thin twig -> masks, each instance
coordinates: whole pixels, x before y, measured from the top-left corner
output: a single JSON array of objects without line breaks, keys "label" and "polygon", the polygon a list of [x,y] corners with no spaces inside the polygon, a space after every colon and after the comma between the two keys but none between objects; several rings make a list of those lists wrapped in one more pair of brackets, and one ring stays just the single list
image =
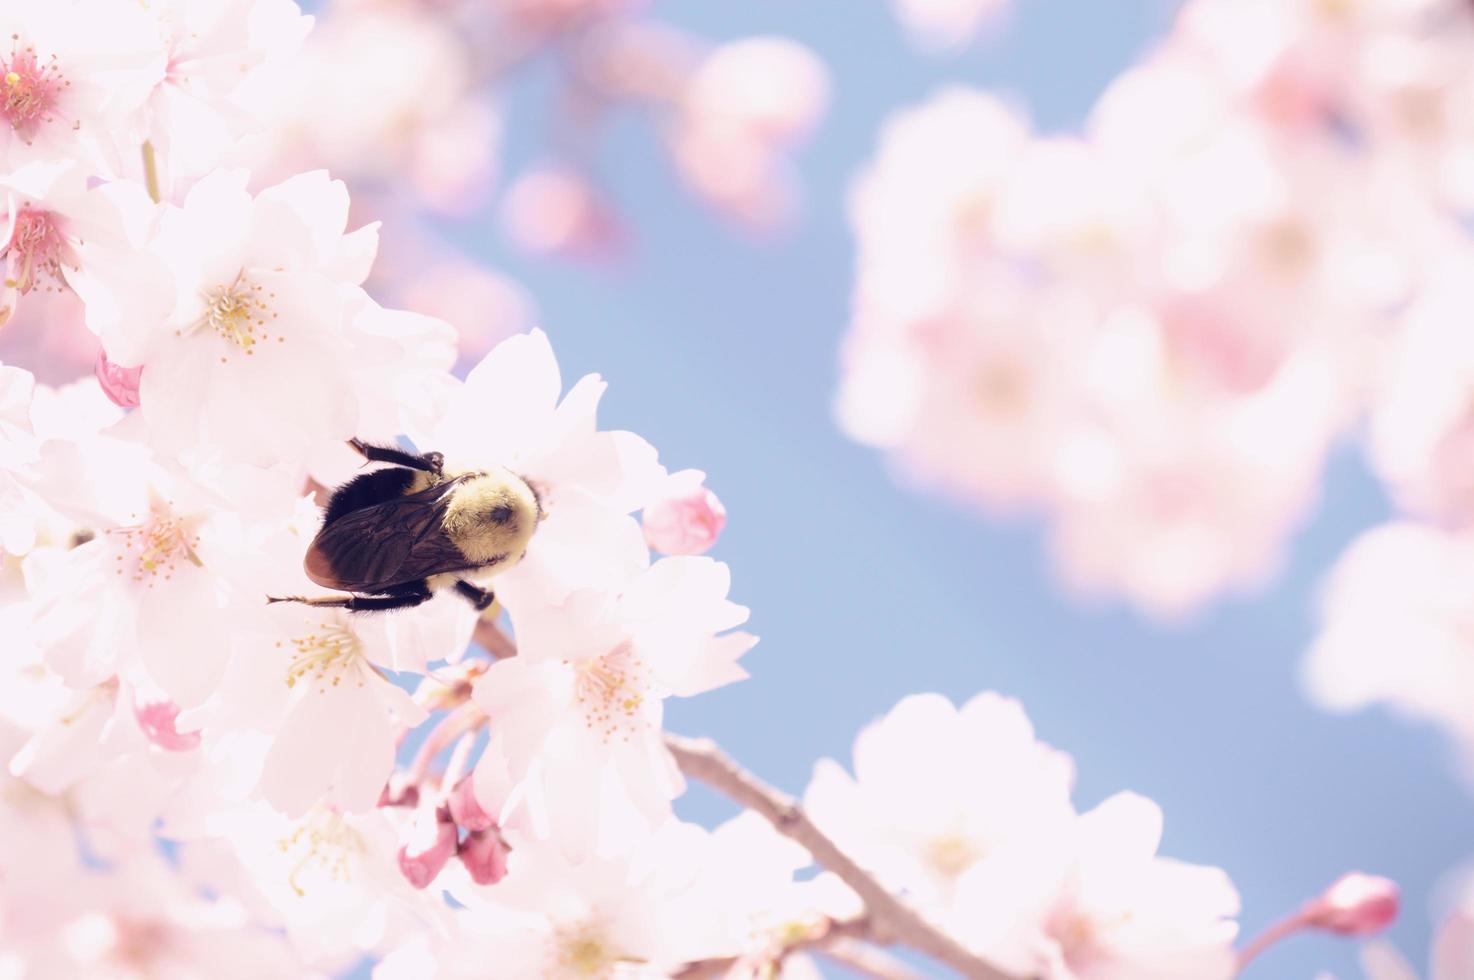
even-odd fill
[{"label": "thin twig", "polygon": [[683,773],[708,784],[742,806],[753,810],[770,822],[776,830],[805,847],[818,864],[835,873],[862,899],[873,921],[873,938],[882,944],[901,943],[931,957],[971,980],[1014,980],[980,959],[876,881],[814,824],[791,797],[766,784],[741,767],[709,739],[695,739],[667,734],[664,740]]},{"label": "thin twig", "polygon": [[860,940],[841,937],[817,948],[815,952],[844,966],[850,970],[878,980],[925,980],[924,975],[884,950]]}]

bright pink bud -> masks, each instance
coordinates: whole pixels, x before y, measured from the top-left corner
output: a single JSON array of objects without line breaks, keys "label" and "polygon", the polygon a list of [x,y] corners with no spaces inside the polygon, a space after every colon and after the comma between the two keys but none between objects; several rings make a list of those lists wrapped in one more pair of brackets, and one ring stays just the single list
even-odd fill
[{"label": "bright pink bud", "polygon": [[421,808],[416,812],[405,834],[405,839],[398,852],[399,867],[406,879],[417,889],[423,889],[432,883],[457,849],[457,829],[444,806],[433,809]]},{"label": "bright pink bud", "polygon": [[1400,892],[1397,883],[1385,878],[1353,872],[1341,877],[1316,899],[1309,903],[1303,913],[1307,926],[1349,936],[1369,936],[1381,931],[1396,921],[1400,908]]},{"label": "bright pink bud", "polygon": [[494,826],[486,830],[470,833],[459,844],[458,855],[473,881],[483,885],[495,884],[506,874],[509,849]]},{"label": "bright pink bud", "polygon": [[145,702],[135,697],[134,714],[140,729],[149,742],[167,751],[189,751],[199,746],[201,739],[200,732],[179,732],[176,727],[176,720],[181,708],[172,701],[165,700]]},{"label": "bright pink bud", "polygon": [[668,555],[698,555],[704,553],[715,543],[725,524],[726,516],[725,509],[715,494],[703,486],[705,474],[698,470],[684,470],[669,476],[662,498],[644,507],[643,522],[645,538],[651,548]]},{"label": "bright pink bud", "polygon": [[139,385],[143,368],[141,366],[129,368],[117,366],[107,359],[105,352],[99,351],[94,371],[96,377],[105,395],[118,406],[125,408],[137,407],[139,403]]},{"label": "bright pink bud", "polygon": [[418,807],[420,795],[419,786],[410,780],[405,773],[395,771],[387,780],[376,806],[383,807]]},{"label": "bright pink bud", "polygon": [[484,810],[475,794],[472,778],[468,777],[459,782],[451,793],[447,802],[452,818],[460,828],[473,832],[484,831],[496,826],[496,819]]}]

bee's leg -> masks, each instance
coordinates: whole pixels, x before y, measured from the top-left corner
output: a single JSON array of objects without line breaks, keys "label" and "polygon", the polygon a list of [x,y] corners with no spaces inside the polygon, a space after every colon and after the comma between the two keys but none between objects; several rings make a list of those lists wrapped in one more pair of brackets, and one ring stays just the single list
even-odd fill
[{"label": "bee's leg", "polygon": [[495,601],[494,593],[490,590],[480,588],[463,580],[457,580],[454,586],[455,591],[469,601],[477,611],[482,611],[490,607]]},{"label": "bee's leg", "polygon": [[375,596],[363,596],[306,598],[301,596],[267,597],[268,604],[279,602],[295,602],[319,608],[340,608],[355,612],[380,611],[414,607],[432,598],[432,593],[424,582],[416,582],[395,590],[390,594]]},{"label": "bee's leg", "polygon": [[393,447],[376,446],[364,442],[355,437],[348,442],[350,447],[370,461],[392,463],[396,465],[440,475],[443,468],[443,455],[437,452],[415,454]]}]

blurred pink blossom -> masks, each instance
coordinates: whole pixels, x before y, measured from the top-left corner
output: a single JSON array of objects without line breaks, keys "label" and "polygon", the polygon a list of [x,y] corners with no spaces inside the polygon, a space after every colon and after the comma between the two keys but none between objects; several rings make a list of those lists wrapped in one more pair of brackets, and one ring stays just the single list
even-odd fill
[{"label": "blurred pink blossom", "polygon": [[771,226],[787,217],[792,207],[784,152],[808,133],[823,112],[828,98],[828,79],[821,62],[803,46],[783,38],[751,38],[717,47],[698,65],[681,95],[680,108],[670,130],[671,149],[681,174],[694,192],[738,220],[757,227]]},{"label": "blurred pink blossom", "polygon": [[605,259],[618,250],[624,233],[620,224],[598,189],[585,178],[570,171],[554,169],[539,169],[523,174],[510,187],[503,203],[503,219],[508,236],[517,246],[535,254],[551,254]]}]

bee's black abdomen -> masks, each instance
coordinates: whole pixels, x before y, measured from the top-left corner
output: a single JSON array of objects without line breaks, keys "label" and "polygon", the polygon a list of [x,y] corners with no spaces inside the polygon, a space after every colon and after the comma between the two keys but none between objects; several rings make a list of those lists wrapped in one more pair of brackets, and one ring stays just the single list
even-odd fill
[{"label": "bee's black abdomen", "polygon": [[348,512],[388,501],[406,494],[417,480],[416,472],[407,468],[393,467],[364,473],[344,484],[334,492],[324,514],[323,525],[328,526]]}]

